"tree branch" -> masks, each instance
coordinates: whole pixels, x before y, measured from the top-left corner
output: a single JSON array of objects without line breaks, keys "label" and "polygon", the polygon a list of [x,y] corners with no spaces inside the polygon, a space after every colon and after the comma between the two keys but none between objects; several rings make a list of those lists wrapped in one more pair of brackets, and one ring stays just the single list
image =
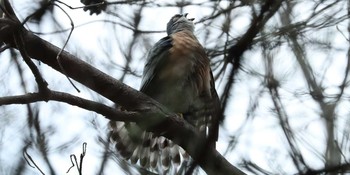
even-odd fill
[{"label": "tree branch", "polygon": [[233,67],[230,72],[228,78],[224,91],[221,96],[222,108],[222,114],[223,114],[227,106],[230,97],[230,93],[232,89],[234,83],[235,77],[236,77],[242,61],[242,57],[243,53],[249,49],[253,44],[254,39],[265,25],[266,23],[278,10],[280,8],[283,1],[266,0],[264,4],[261,8],[259,15],[253,18],[250,26],[247,31],[240,39],[236,44],[229,48],[228,53],[227,60],[225,60],[225,64],[230,63],[234,66]]},{"label": "tree branch", "polygon": [[48,90],[47,94],[37,93],[28,93],[24,95],[10,96],[4,97],[0,97],[0,106],[4,105],[19,104],[25,104],[37,102],[48,101],[55,101],[62,102],[85,109],[91,111],[98,113],[102,115],[111,120],[119,121],[134,122],[140,121],[142,116],[136,112],[122,111],[118,111],[116,108],[107,106],[103,104],[75,96],[67,93]]}]

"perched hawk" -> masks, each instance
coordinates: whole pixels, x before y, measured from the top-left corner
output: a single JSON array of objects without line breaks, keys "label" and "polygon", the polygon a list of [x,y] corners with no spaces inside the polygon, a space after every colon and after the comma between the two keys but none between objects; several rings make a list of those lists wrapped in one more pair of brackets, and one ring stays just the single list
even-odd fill
[{"label": "perched hawk", "polygon": [[[210,62],[203,48],[193,33],[194,29],[193,18],[189,19],[186,14],[182,15],[178,14],[171,18],[167,25],[167,36],[158,41],[150,51],[144,69],[142,82],[140,91],[141,91],[162,104],[172,111],[176,113],[182,114],[183,118],[196,128],[209,139],[210,145],[214,147],[218,137],[220,103],[215,88],[212,72],[210,68]],[[139,162],[143,167],[154,168],[161,167],[166,170],[171,166],[176,166],[189,156],[180,147],[164,137],[158,137],[148,132],[142,131],[135,123],[111,122],[110,125],[112,129],[111,137],[116,143],[116,148],[122,156],[134,163]]]}]

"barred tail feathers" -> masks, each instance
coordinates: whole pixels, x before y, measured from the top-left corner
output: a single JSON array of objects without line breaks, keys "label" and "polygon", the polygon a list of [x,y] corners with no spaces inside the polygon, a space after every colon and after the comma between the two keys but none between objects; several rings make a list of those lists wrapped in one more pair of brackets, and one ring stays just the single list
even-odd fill
[{"label": "barred tail feathers", "polygon": [[170,140],[162,136],[158,137],[151,133],[143,131],[139,128],[134,128],[139,126],[135,124],[127,124],[123,122],[119,122],[111,121],[109,125],[111,132],[111,140],[115,143],[115,147],[119,153],[122,157],[134,164],[138,163],[143,167],[155,169],[161,166],[163,170],[168,170],[172,166],[176,168],[180,165],[182,161],[189,159],[189,155],[179,146],[175,144]]}]

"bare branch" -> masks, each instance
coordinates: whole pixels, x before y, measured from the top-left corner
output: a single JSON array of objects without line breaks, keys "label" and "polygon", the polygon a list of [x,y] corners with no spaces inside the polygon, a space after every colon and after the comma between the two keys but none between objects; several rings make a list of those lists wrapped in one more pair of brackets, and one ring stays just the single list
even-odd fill
[{"label": "bare branch", "polygon": [[[237,43],[228,50],[228,55],[225,61],[227,63],[232,63],[233,67],[230,71],[230,72],[227,83],[221,97],[222,105],[222,113],[224,112],[226,107],[227,107],[228,100],[230,96],[230,92],[234,83],[234,79],[240,67],[241,61],[241,57],[245,51],[249,49],[252,45],[253,40],[261,29],[263,28],[265,24],[277,11],[281,5],[283,1],[279,1],[267,0],[265,3],[261,8],[260,14],[252,20],[251,24],[248,30],[247,31]],[[224,68],[226,67],[225,65]]]},{"label": "bare branch", "polygon": [[136,122],[142,119],[140,114],[135,112],[119,111],[112,107],[106,106],[106,105],[89,100],[66,93],[62,92],[53,91],[49,91],[46,97],[42,95],[44,94],[38,93],[30,93],[23,95],[3,97],[0,97],[0,106],[4,105],[19,104],[25,104],[46,101],[57,101],[62,102],[88,110],[93,111],[102,115],[109,119],[117,121],[131,121]]}]

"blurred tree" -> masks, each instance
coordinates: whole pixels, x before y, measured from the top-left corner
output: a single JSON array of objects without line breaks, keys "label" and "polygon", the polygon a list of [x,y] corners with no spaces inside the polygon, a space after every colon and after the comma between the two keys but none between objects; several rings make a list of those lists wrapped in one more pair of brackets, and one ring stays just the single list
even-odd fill
[{"label": "blurred tree", "polygon": [[[182,146],[196,161],[207,174],[241,174],[240,170],[250,174],[345,174],[350,172],[349,125],[349,76],[350,62],[349,40],[350,34],[350,1],[330,0],[299,1],[293,0],[249,0],[189,1],[185,0],[163,1],[148,0],[122,1],[84,0],[77,2],[52,0],[24,1],[1,1],[0,38],[1,45],[0,94],[1,115],[0,128],[0,174],[61,174],[69,169],[68,173],[89,174],[119,174],[116,166],[126,174],[165,174],[160,170],[150,170],[125,162],[109,143],[106,125],[107,119],[136,122],[146,130],[166,136]],[[225,119],[221,127],[218,151],[209,149],[205,159],[198,161],[193,149],[203,141],[188,125],[151,99],[126,85],[138,88],[145,55],[151,46],[165,34],[165,25],[168,19],[176,13],[186,13],[195,17],[197,36],[206,49],[212,64]],[[82,154],[75,162],[73,155],[68,159],[71,153]],[[122,107],[128,111],[114,110],[113,104]],[[75,106],[89,111],[79,110]],[[200,174],[205,172],[196,170]]]}]

